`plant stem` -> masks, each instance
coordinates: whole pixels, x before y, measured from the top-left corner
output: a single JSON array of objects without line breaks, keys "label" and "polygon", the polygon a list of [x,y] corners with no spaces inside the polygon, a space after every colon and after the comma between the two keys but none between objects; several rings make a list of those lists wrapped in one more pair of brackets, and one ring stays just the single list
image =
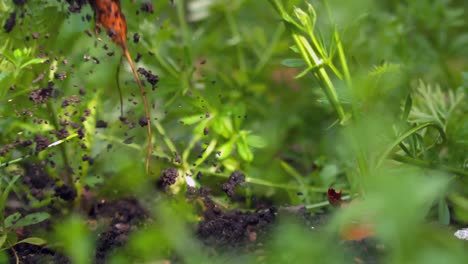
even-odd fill
[{"label": "plant stem", "polygon": [[[275,183],[260,179],[256,178],[251,178],[246,175],[245,182],[254,184],[273,188],[277,188],[287,190],[301,191],[305,188],[309,191],[319,193],[326,193],[328,190],[328,188],[324,188],[308,186],[301,187],[301,186],[287,184],[279,183]],[[199,171],[203,173],[218,177],[226,178],[230,178],[228,174],[220,173],[216,173],[209,169],[200,168]],[[343,193],[347,193],[350,191],[344,190]]]},{"label": "plant stem", "polygon": [[184,46],[185,56],[184,57],[186,61],[186,63],[185,68],[190,67],[193,61],[191,50],[189,47],[190,43],[190,33],[189,31],[184,8],[183,1],[179,1],[177,5],[177,14],[183,42]]},{"label": "plant stem", "polygon": [[404,156],[396,154],[392,154],[390,157],[394,160],[399,162],[417,166],[419,167],[432,169],[451,173],[461,176],[468,177],[468,171],[466,170],[451,167],[433,162],[418,159],[407,156]]},{"label": "plant stem", "polygon": [[442,127],[435,123],[427,122],[429,123],[424,123],[417,126],[411,128],[407,131],[395,139],[393,143],[389,145],[377,161],[376,166],[376,167],[380,167],[380,166],[383,162],[390,154],[392,150],[404,140],[408,137],[414,134],[420,130],[430,127],[434,127],[439,132],[444,142],[446,139],[445,132],[444,132]]},{"label": "plant stem", "polygon": [[[314,209],[324,207],[330,205],[329,201],[323,201],[321,202],[312,204],[303,206],[307,209]],[[343,200],[347,200],[351,199],[351,196],[349,195],[347,195],[340,198]]]},{"label": "plant stem", "polygon": [[[65,177],[64,181],[68,184],[74,186],[73,183],[73,177],[71,171],[71,167],[69,159],[68,158],[66,145],[60,144],[60,150],[65,166]],[[50,100],[49,100],[46,105],[49,112],[51,116],[51,120],[57,132],[59,129],[59,123],[58,121],[56,112]]]}]

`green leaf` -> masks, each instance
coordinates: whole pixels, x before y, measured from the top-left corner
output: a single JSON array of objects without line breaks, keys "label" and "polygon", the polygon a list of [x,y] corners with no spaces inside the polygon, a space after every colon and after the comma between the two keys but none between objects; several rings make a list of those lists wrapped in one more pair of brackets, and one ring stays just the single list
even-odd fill
[{"label": "green leaf", "polygon": [[47,58],[34,58],[36,59],[29,60],[29,61],[25,63],[20,66],[21,69],[26,67],[30,65],[36,64],[40,64],[43,63],[49,59]]},{"label": "green leaf", "polygon": [[10,73],[0,72],[0,99],[2,98],[8,93],[9,89],[6,89],[12,86],[14,82],[14,78],[12,74]]},{"label": "green leaf", "polygon": [[232,136],[233,130],[233,126],[231,118],[227,117],[228,116],[224,116],[215,119],[212,127],[215,132],[220,135],[221,135],[226,138],[230,138]]},{"label": "green leaf", "polygon": [[13,55],[16,60],[17,61],[21,59],[22,56],[23,58],[23,52],[19,49],[15,49],[13,53]]},{"label": "green leaf", "polygon": [[4,227],[7,228],[11,227],[12,226],[14,222],[18,221],[18,220],[21,216],[22,215],[18,212],[15,212],[15,213],[8,215],[9,216],[5,219],[4,223]]},{"label": "green leaf", "polygon": [[441,224],[445,225],[449,225],[450,223],[450,212],[446,201],[444,200],[446,199],[440,199],[438,205],[438,219]]},{"label": "green leaf", "polygon": [[184,123],[182,124],[191,125],[200,122],[205,116],[206,115],[202,113],[200,114],[194,115],[182,118],[179,120]]},{"label": "green leaf", "polygon": [[10,247],[12,245],[16,244],[17,240],[18,242],[18,237],[16,233],[14,232],[9,232],[5,235],[7,236],[6,242],[8,247]]},{"label": "green leaf", "polygon": [[298,74],[293,78],[297,79],[302,78],[304,76],[308,73],[312,71],[314,71],[321,68],[326,64],[324,63],[323,62],[318,65],[311,66],[307,68]]},{"label": "green leaf", "polygon": [[290,49],[294,52],[296,53],[300,53],[300,51],[296,45],[292,45],[294,46],[290,46]]},{"label": "green leaf", "polygon": [[236,141],[236,144],[237,150],[241,158],[246,161],[251,162],[253,159],[253,154],[247,143],[246,137],[244,133],[242,133],[240,139]]},{"label": "green leaf", "polygon": [[16,244],[25,243],[26,243],[39,246],[45,245],[47,242],[47,241],[41,238],[37,237],[30,237],[26,238],[17,242]]},{"label": "green leaf", "polygon": [[17,175],[9,182],[8,183],[7,187],[4,189],[2,195],[1,193],[0,206],[0,210],[4,210],[5,204],[4,204],[8,197],[10,192],[13,187],[15,182],[21,177],[21,175]]},{"label": "green leaf", "polygon": [[51,217],[50,216],[48,213],[44,212],[38,212],[36,213],[29,214],[18,220],[14,225],[13,223],[13,227],[19,227],[28,226],[34,224],[39,223]]},{"label": "green leaf", "polygon": [[0,237],[0,248],[3,248],[4,243],[6,242],[7,236],[6,234],[2,234]]},{"label": "green leaf", "polygon": [[294,68],[304,67],[307,66],[303,59],[286,59],[281,62],[282,65],[287,67]]},{"label": "green leaf", "polygon": [[439,133],[441,138],[442,138],[442,143],[446,141],[446,136],[444,131],[442,127],[441,128],[438,124],[432,123],[424,123],[417,126],[411,128],[403,133],[399,136],[390,144],[388,146],[385,150],[380,156],[376,164],[378,168],[389,155],[393,149],[407,138],[414,134],[417,134],[418,131],[431,127],[435,128]]},{"label": "green leaf", "polygon": [[408,95],[405,103],[404,112],[403,114],[402,121],[406,121],[407,120],[411,110],[412,106],[412,99],[411,95]]},{"label": "green leaf", "polygon": [[247,134],[247,144],[252,147],[257,148],[263,148],[267,145],[266,141],[263,137],[256,135],[249,134],[248,136]]},{"label": "green leaf", "polygon": [[231,154],[233,146],[234,146],[235,140],[230,140],[222,145],[217,149],[220,153],[219,160],[222,160],[226,158]]}]

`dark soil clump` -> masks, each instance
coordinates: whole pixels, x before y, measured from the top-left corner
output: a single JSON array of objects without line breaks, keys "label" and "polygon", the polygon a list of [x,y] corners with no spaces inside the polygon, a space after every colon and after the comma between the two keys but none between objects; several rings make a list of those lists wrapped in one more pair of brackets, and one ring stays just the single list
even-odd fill
[{"label": "dark soil clump", "polygon": [[5,22],[4,27],[3,27],[6,33],[7,33],[11,32],[16,24],[16,12],[12,12],[9,17]]},{"label": "dark soil clump", "polygon": [[247,245],[247,244],[256,242],[263,237],[274,222],[276,217],[276,211],[274,207],[254,212],[242,212],[238,210],[228,211],[223,211],[218,207],[211,203],[206,203],[208,208],[204,213],[204,220],[198,224],[197,235],[207,246],[220,247],[235,248]]},{"label": "dark soil clump", "polygon": [[107,128],[108,124],[108,123],[102,120],[98,120],[96,123],[96,128]]},{"label": "dark soil clump", "polygon": [[[53,263],[68,264],[72,262],[66,257],[52,250],[45,247],[38,246],[26,243],[21,243],[14,246],[15,251],[18,256],[19,263]],[[18,263],[13,252],[9,249],[9,255],[10,263]]]},{"label": "dark soil clump", "polygon": [[168,168],[163,171],[161,176],[157,183],[157,187],[163,190],[172,185],[175,183],[178,176],[178,170],[175,168],[173,167],[169,167],[171,168]]},{"label": "dark soil clump", "polygon": [[55,195],[59,197],[63,200],[67,201],[71,201],[75,199],[77,195],[77,191],[72,186],[64,184],[65,185],[57,186],[55,189]]},{"label": "dark soil clump", "polygon": [[23,6],[27,1],[28,0],[13,0],[14,3],[19,6]]},{"label": "dark soil clump", "polygon": [[53,184],[53,182],[54,182],[46,172],[43,166],[39,164],[34,164],[28,163],[24,165],[25,173],[25,174],[22,179],[27,186],[31,188],[39,189],[43,189]]},{"label": "dark soil clump", "polygon": [[139,122],[138,122],[141,127],[144,127],[148,125],[148,119],[147,121],[146,117],[141,117],[140,119],[139,117]]},{"label": "dark soil clump", "polygon": [[222,189],[229,197],[233,197],[235,192],[235,188],[239,185],[243,184],[245,181],[245,176],[242,172],[238,171],[234,171],[230,176],[227,183],[226,183],[222,185]]},{"label": "dark soil clump", "polygon": [[29,95],[29,99],[33,101],[36,104],[40,104],[46,102],[46,100],[52,96],[53,92],[54,83],[53,82],[49,82],[47,88],[42,88],[32,91]]},{"label": "dark soil clump", "polygon": [[42,136],[37,134],[34,136],[34,140],[36,143],[36,154],[43,150],[47,148],[50,143],[50,141],[46,136]]},{"label": "dark soil clump", "polygon": [[129,233],[137,227],[142,221],[148,217],[146,212],[135,199],[124,199],[122,200],[108,202],[104,200],[94,206],[90,213],[90,217],[98,220],[110,218],[110,225],[108,229],[99,235],[96,252],[96,263],[106,263],[106,259],[108,255],[119,247],[125,244],[128,239]]}]

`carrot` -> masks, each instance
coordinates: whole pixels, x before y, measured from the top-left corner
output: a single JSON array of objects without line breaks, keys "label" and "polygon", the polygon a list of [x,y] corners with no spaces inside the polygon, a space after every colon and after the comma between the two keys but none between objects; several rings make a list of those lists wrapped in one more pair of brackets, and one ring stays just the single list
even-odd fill
[{"label": "carrot", "polygon": [[152,149],[152,132],[150,120],[149,107],[145,91],[144,92],[143,86],[138,74],[132,58],[127,47],[127,26],[125,17],[121,9],[119,0],[88,0],[94,11],[95,25],[96,34],[100,33],[101,27],[107,28],[107,33],[112,40],[121,47],[124,55],[131,67],[133,74],[138,85],[143,99],[145,111],[145,117],[147,120],[148,146],[146,161],[146,172],[149,173],[149,166]]}]

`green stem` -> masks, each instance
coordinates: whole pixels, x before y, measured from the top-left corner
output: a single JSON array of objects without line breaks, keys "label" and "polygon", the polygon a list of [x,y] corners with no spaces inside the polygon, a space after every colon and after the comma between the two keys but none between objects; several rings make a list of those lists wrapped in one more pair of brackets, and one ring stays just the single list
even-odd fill
[{"label": "green stem", "polygon": [[[64,181],[68,184],[74,186],[74,184],[70,162],[67,153],[67,149],[65,145],[61,144],[59,146],[63,161],[64,161],[65,167],[65,177]],[[50,114],[51,121],[57,132],[59,129],[59,123],[55,109],[52,104],[50,100],[49,100],[46,105],[48,110]]]},{"label": "green stem", "polygon": [[170,138],[167,135],[163,127],[158,120],[155,122],[155,126],[157,130],[161,135],[166,145],[172,153],[174,155],[176,155],[178,153],[176,148],[174,144]]},{"label": "green stem", "polygon": [[[233,36],[231,37],[235,40],[240,40],[241,36],[239,30],[232,14],[232,11],[227,9],[223,10],[225,11],[225,16],[227,20],[230,29]],[[236,47],[237,55],[239,63],[239,67],[241,72],[247,72],[246,68],[246,62],[244,54],[240,45],[237,42]]]},{"label": "green stem", "polygon": [[[314,209],[324,207],[330,205],[329,201],[323,201],[321,202],[312,204],[303,206],[307,209]],[[341,200],[347,200],[351,199],[351,197],[350,195],[346,195],[346,196],[341,197]]]},{"label": "green stem", "polygon": [[276,30],[270,43],[266,49],[262,54],[262,55],[257,64],[254,71],[254,75],[258,75],[260,72],[265,66],[271,57],[275,48],[280,40],[282,35],[283,35],[285,29],[283,25],[284,24],[279,24]]},{"label": "green stem", "polygon": [[177,14],[182,37],[184,45],[184,50],[186,54],[185,58],[187,63],[186,67],[190,67],[193,61],[193,60],[190,47],[190,34],[186,18],[183,1],[179,1],[177,5]]},{"label": "green stem", "polygon": [[[314,74],[316,77],[322,84],[321,86],[327,97],[329,101],[334,108],[340,120],[340,124],[344,124],[346,120],[346,115],[340,102],[337,95],[336,90],[329,76],[324,67],[319,67]],[[297,46],[300,50],[302,56],[308,65],[310,67],[314,67],[319,66],[323,64],[326,58],[321,59],[310,45],[308,42],[307,38],[297,33],[293,33],[293,38],[295,41]]]},{"label": "green stem", "polygon": [[418,159],[406,156],[404,156],[396,154],[392,154],[390,157],[394,160],[399,162],[417,166],[419,167],[432,169],[451,173],[461,176],[468,177],[468,171],[466,170],[451,167],[433,162]]},{"label": "green stem", "polygon": [[[97,138],[111,142],[118,144],[125,147],[139,151],[143,150],[142,149],[142,147],[140,145],[132,143],[133,144],[127,144],[123,142],[121,138],[100,134],[96,134],[96,138]],[[152,156],[155,156],[163,158],[170,159],[174,157],[171,157],[165,153],[154,150]]]}]

